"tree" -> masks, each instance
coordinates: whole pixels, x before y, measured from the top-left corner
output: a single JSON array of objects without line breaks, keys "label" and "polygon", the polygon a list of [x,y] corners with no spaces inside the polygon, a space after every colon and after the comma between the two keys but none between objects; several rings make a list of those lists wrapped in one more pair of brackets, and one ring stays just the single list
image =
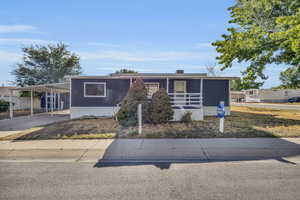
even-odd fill
[{"label": "tree", "polygon": [[123,68],[123,69],[118,70],[114,73],[119,74],[123,73],[124,75],[124,73],[127,74],[135,74],[139,72],[132,70]]},{"label": "tree", "polygon": [[142,104],[142,110],[143,122],[147,122],[149,121],[148,116],[148,112],[149,106],[147,96],[147,91],[144,84],[143,80],[139,77],[132,85],[129,90],[126,96],[123,100],[121,104],[121,106],[117,114],[117,117],[119,124],[126,127],[133,126],[137,125],[138,121],[137,108],[138,110],[138,104]]},{"label": "tree", "polygon": [[280,73],[280,79],[282,83],[281,88],[289,88],[293,89],[300,88],[300,67],[291,67]]},{"label": "tree", "polygon": [[16,78],[16,82],[18,86],[24,86],[40,84],[55,83],[61,82],[66,75],[77,75],[81,73],[81,69],[78,56],[68,50],[67,49],[67,45],[60,43],[61,44],[42,46],[38,45],[21,48],[24,54],[23,56],[22,63],[17,64],[16,68],[13,72]]},{"label": "tree", "polygon": [[172,119],[173,119],[173,114],[174,112],[171,105],[170,98],[167,93],[165,89],[162,88],[153,94],[150,106],[150,119],[152,123],[156,124],[165,123]]},{"label": "tree", "polygon": [[268,77],[264,74],[264,70],[267,65],[272,63],[279,64],[287,64],[293,66],[299,67],[300,59],[300,0],[237,0],[235,5],[229,8],[232,18],[228,23],[235,25],[227,29],[229,34],[221,35],[223,39],[217,41],[212,44],[221,55],[217,57],[219,63],[223,65],[222,70],[232,67],[234,62],[244,62],[248,65],[243,73],[242,84],[246,87],[260,87]]}]

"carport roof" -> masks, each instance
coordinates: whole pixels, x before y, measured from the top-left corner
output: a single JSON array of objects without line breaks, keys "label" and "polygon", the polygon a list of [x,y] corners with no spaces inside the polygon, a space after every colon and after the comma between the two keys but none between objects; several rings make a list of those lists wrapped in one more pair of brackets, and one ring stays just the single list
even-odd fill
[{"label": "carport roof", "polygon": [[51,92],[51,89],[53,92],[68,93],[70,92],[70,86],[69,82],[65,82],[63,83],[54,83],[48,84],[36,85],[21,87],[13,87],[9,88],[10,90],[27,91],[44,92]]}]

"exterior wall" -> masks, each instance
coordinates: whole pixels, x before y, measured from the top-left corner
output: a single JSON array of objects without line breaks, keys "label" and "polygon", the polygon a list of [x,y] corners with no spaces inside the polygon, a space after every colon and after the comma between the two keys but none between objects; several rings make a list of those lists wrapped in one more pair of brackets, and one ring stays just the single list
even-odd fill
[{"label": "exterior wall", "polygon": [[229,106],[230,102],[229,92],[229,80],[212,80],[204,79],[203,82],[203,106],[214,106],[216,107],[219,103],[220,101],[224,101],[225,106]]},{"label": "exterior wall", "polygon": [[[204,116],[217,116],[217,106],[204,106],[203,108]],[[230,107],[226,106],[228,107],[225,107],[225,115],[230,115]]]},{"label": "exterior wall", "polygon": [[[276,102],[287,102],[288,99],[294,97],[300,96],[300,89],[283,89],[279,90],[265,89],[260,90],[258,89],[253,89],[255,90],[247,90],[246,93],[246,102],[271,102],[269,103]],[[252,91],[253,94],[250,94],[250,91]]]},{"label": "exterior wall", "polygon": [[110,117],[114,116],[117,112],[119,108],[120,107],[71,107],[70,110],[70,115],[71,119],[76,118],[78,118],[86,116],[97,116]]},{"label": "exterior wall", "polygon": [[203,120],[203,110],[201,109],[172,109],[174,110],[173,121],[180,121],[182,117],[185,113],[185,112],[189,111],[192,112],[192,120]]}]

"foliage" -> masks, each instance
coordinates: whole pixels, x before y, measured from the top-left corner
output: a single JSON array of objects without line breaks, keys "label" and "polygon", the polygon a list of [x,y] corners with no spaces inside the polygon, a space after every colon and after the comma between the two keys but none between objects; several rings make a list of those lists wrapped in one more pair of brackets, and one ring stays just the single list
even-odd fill
[{"label": "foliage", "polygon": [[300,88],[300,67],[291,67],[286,70],[280,73],[280,79],[282,83],[281,88],[289,88],[293,89]]},{"label": "foliage", "polygon": [[239,80],[231,80],[230,83],[230,90],[235,91],[240,91],[244,89],[241,83],[241,82],[240,78]]},{"label": "foliage", "polygon": [[148,115],[149,117],[148,109],[149,111],[149,105],[147,97],[147,91],[144,84],[143,80],[139,77],[132,85],[129,90],[126,96],[123,100],[121,104],[121,107],[117,114],[117,118],[120,125],[128,127],[129,126],[133,126],[137,125],[138,121],[137,108],[138,110],[138,104],[142,104],[142,114],[143,122],[148,122],[149,120]]},{"label": "foliage", "polygon": [[4,112],[8,111],[9,107],[9,102],[8,102],[4,100],[0,99],[0,112]]},{"label": "foliage", "polygon": [[184,123],[191,123],[192,121],[192,112],[190,111],[188,111],[184,113],[181,118],[180,121]]},{"label": "foliage", "polygon": [[171,105],[170,98],[167,93],[165,89],[162,88],[153,94],[150,106],[150,121],[155,124],[165,123],[172,119],[173,118],[173,114],[174,112]]},{"label": "foliage", "polygon": [[300,59],[300,0],[237,0],[235,5],[229,8],[232,19],[228,22],[233,25],[228,30],[229,34],[222,35],[223,39],[217,41],[212,44],[220,54],[217,58],[220,64],[223,64],[222,70],[232,67],[233,63],[236,61],[240,63],[244,61],[248,65],[245,71],[242,72],[243,77],[242,82],[244,88],[259,88],[268,77],[264,75],[264,70],[267,65],[272,63],[279,64],[286,64],[299,67]]},{"label": "foliage", "polygon": [[118,70],[114,73],[119,74],[135,74],[139,72],[132,70],[124,68],[119,70]]},{"label": "foliage", "polygon": [[78,56],[68,50],[67,49],[67,45],[60,43],[61,44],[42,46],[38,45],[22,48],[23,54],[23,62],[18,64],[16,68],[13,72],[16,78],[16,82],[18,86],[24,86],[40,84],[55,83],[61,82],[66,75],[77,75],[81,73],[81,69]]}]

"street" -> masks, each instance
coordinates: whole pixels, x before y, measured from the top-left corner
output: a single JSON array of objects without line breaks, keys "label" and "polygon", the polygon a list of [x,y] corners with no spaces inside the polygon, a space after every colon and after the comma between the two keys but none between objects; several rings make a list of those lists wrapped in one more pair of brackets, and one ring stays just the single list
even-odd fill
[{"label": "street", "polygon": [[39,199],[71,199],[75,200],[90,199],[126,199],[130,200],[151,199],[162,199],[166,200],[171,199],[226,199],[230,200],[235,199],[298,199],[300,194],[299,188],[300,182],[300,169],[299,164],[282,163],[274,160],[268,161],[250,161],[228,162],[216,162],[185,164],[172,164],[169,169],[163,169],[150,165],[145,164],[141,165],[136,164],[120,167],[95,167],[93,163],[74,163],[60,162],[54,163],[32,162],[0,162],[0,199],[20,199],[24,200]]}]

